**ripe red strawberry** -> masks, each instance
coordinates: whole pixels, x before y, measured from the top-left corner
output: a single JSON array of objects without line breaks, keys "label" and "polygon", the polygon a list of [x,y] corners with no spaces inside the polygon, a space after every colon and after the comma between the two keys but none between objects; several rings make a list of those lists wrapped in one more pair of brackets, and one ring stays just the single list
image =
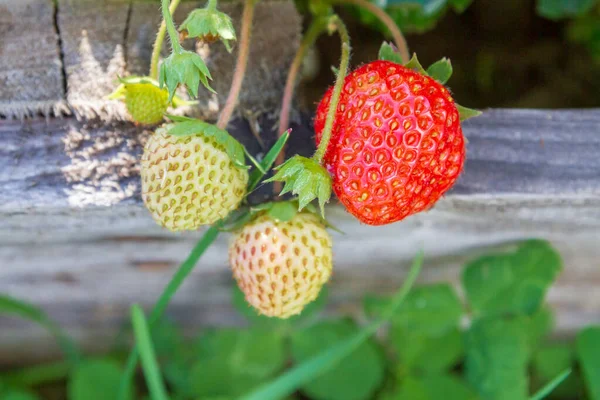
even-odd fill
[{"label": "ripe red strawberry", "polygon": [[324,283],[329,279],[332,269],[332,241],[320,219],[312,213],[298,213],[289,221],[278,221],[268,215],[260,216],[237,232],[229,247],[229,261],[235,278],[247,301],[262,314],[273,317],[286,318],[301,312],[303,308],[317,297]]},{"label": "ripe red strawberry", "polygon": [[[324,164],[333,177],[333,187],[337,196],[351,214],[366,224],[379,225],[395,222],[432,206],[455,182],[462,170],[465,157],[465,141],[461,130],[459,114],[454,101],[445,87],[433,79],[398,64],[388,61],[374,61],[357,69],[346,77],[336,114],[330,142],[324,160]],[[319,104],[315,121],[316,140],[318,145],[324,126],[332,92],[330,88]]]}]

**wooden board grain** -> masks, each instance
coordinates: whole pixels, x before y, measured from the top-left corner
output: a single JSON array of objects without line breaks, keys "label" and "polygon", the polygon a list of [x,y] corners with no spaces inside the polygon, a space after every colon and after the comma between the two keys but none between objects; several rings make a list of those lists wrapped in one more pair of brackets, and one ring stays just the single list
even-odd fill
[{"label": "wooden board grain", "polygon": [[[401,284],[411,258],[422,247],[425,251],[427,263],[420,281],[447,281],[457,284],[463,262],[490,247],[504,247],[522,239],[537,237],[551,240],[564,258],[565,270],[550,292],[549,300],[557,315],[557,334],[568,336],[583,325],[600,321],[600,297],[595,289],[600,283],[600,159],[600,110],[491,110],[464,125],[465,134],[469,140],[467,166],[457,185],[434,209],[389,226],[371,227],[359,224],[338,206],[329,207],[328,215],[346,234],[334,234],[335,271],[330,288],[331,297],[328,312],[360,315],[360,300],[365,293],[389,293]],[[16,122],[0,121],[0,283],[0,291],[41,305],[90,349],[106,348],[115,332],[127,320],[129,304],[137,302],[149,307],[201,233],[171,234],[155,225],[140,202],[137,169],[140,147],[147,133],[126,123],[84,123],[68,120]],[[227,235],[223,235],[207,253],[175,298],[168,314],[191,330],[211,324],[239,324],[242,320],[231,308],[229,296],[232,283],[226,261]],[[18,361],[48,355],[55,349],[44,333],[14,319],[1,318],[0,323],[0,359]],[[295,126],[290,148],[308,155],[314,149],[309,116]],[[237,119],[232,125],[232,131],[256,156],[265,153],[247,121]],[[273,120],[263,118],[258,129],[267,147],[274,141]]]}]

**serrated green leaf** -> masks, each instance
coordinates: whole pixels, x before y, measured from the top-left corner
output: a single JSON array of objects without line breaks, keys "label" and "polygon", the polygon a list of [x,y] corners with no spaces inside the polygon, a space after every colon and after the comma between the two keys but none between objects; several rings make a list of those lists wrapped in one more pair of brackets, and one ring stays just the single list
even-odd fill
[{"label": "serrated green leaf", "polygon": [[576,341],[576,346],[577,354],[582,370],[587,390],[590,400],[600,400],[600,326],[591,326],[578,333]]},{"label": "serrated green leaf", "polygon": [[285,183],[284,187],[280,195],[290,192],[298,196],[299,202],[299,212],[309,203],[317,198],[324,218],[324,204],[330,200],[332,180],[328,172],[318,163],[312,159],[296,155],[277,168],[276,174],[265,182],[281,181]]},{"label": "serrated green leaf", "polygon": [[247,168],[244,157],[245,153],[244,147],[226,131],[212,124],[200,120],[192,119],[166,125],[166,132],[172,136],[181,137],[200,135],[207,138],[214,139],[216,143],[222,146],[236,167],[241,168]]},{"label": "serrated green leaf", "polygon": [[423,68],[418,59],[416,53],[413,53],[413,55],[411,59],[410,59],[408,63],[404,64],[404,66],[426,76],[428,75],[427,71]]},{"label": "serrated green leaf", "polygon": [[221,40],[225,46],[228,52],[231,52],[231,47],[229,41],[236,40],[235,30],[230,17],[226,14],[217,10],[215,1],[210,1],[206,8],[193,10],[179,28],[182,31],[187,31],[188,37],[201,39],[206,41]]},{"label": "serrated green leaf", "polygon": [[[462,304],[451,286],[447,284],[437,284],[418,287],[411,292],[393,317],[393,323],[398,327],[409,331],[437,335],[448,331],[458,326],[463,310]],[[388,306],[390,299],[367,296],[364,304],[367,315],[378,316]]]},{"label": "serrated green leaf", "polygon": [[396,63],[402,65],[403,61],[400,54],[391,44],[387,42],[383,42],[380,48],[378,56],[378,60],[384,60]]},{"label": "serrated green leaf", "polygon": [[188,51],[183,51],[180,53],[173,53],[163,61],[160,69],[159,80],[159,85],[161,89],[166,85],[169,95],[169,102],[172,100],[176,90],[179,85],[185,85],[189,94],[192,98],[197,98],[200,81],[210,92],[217,93],[208,85],[208,80],[212,78],[206,65],[202,59],[198,54]]},{"label": "serrated green leaf", "polygon": [[573,17],[582,15],[591,10],[596,3],[596,0],[537,0],[536,10],[539,15],[549,19],[555,20],[563,18]]},{"label": "serrated green leaf", "polygon": [[[575,356],[573,346],[566,344],[552,344],[541,348],[534,354],[532,366],[534,380],[538,383],[538,388],[557,377],[566,370],[573,368],[575,364]],[[554,398],[561,399],[572,397],[575,394],[579,393],[581,383],[579,378],[576,374],[572,374],[552,390],[548,397],[550,399]]]},{"label": "serrated green leaf", "polygon": [[514,253],[494,254],[484,256],[469,263],[463,271],[462,282],[472,309],[476,315],[487,315],[518,314],[531,315],[539,310],[547,290],[562,269],[562,262],[559,255],[548,242],[536,240],[522,242]]},{"label": "serrated green leaf", "polygon": [[394,395],[389,398],[389,400],[438,400],[442,399],[447,400],[478,400],[479,398],[474,390],[467,384],[454,375],[446,374],[437,374],[422,377],[416,376],[409,376],[401,382],[399,391]]},{"label": "serrated green leaf", "polygon": [[428,67],[426,73],[431,77],[442,84],[446,83],[452,75],[453,69],[450,60],[446,58],[442,58]]},{"label": "serrated green leaf", "polygon": [[205,332],[198,340],[197,353],[197,360],[191,371],[191,378],[194,395],[201,398],[212,396],[225,396],[236,397],[262,383],[283,368],[286,360],[283,337],[279,332],[272,329],[263,329],[258,327],[245,330],[224,329]]},{"label": "serrated green leaf", "polygon": [[[276,142],[266,154],[261,162],[262,169],[265,171],[269,171],[277,158],[285,146],[286,143],[289,138],[289,135],[292,129],[289,129],[281,135]],[[248,193],[254,190],[264,176],[265,175],[261,170],[256,169],[251,172],[249,180],[248,189]]]},{"label": "serrated green leaf", "polygon": [[[384,364],[382,355],[374,341],[368,339],[347,356],[343,358],[336,368],[325,373],[302,387],[301,391],[316,400],[357,400],[370,398],[380,385],[383,379],[384,371]],[[359,329],[355,324],[347,320],[336,320],[322,322],[303,330],[294,332],[291,343],[292,356],[295,362],[300,363],[312,357],[332,345],[357,333]]]},{"label": "serrated green leaf", "polygon": [[61,349],[70,362],[74,364],[78,362],[81,358],[80,352],[74,341],[63,332],[58,325],[51,320],[44,311],[35,306],[20,300],[4,295],[0,294],[0,315],[11,315],[28,320],[32,321],[42,326],[50,332],[55,338]]},{"label": "serrated green leaf", "polygon": [[471,118],[476,117],[482,114],[482,112],[478,110],[472,109],[456,104],[456,107],[459,113],[461,123],[462,122]]},{"label": "serrated green leaf", "polygon": [[403,367],[414,373],[427,374],[443,372],[450,369],[459,362],[463,355],[464,348],[462,335],[458,328],[454,328],[446,332],[437,334],[430,334],[420,331],[412,331],[398,326],[392,322],[392,327],[390,333],[390,341]]},{"label": "serrated green leaf", "polygon": [[467,333],[465,345],[466,352],[465,371],[467,381],[475,388],[482,398],[489,400],[526,400],[528,393],[528,383],[527,368],[530,351],[526,320],[522,317],[512,319],[488,318],[475,321]]},{"label": "serrated green leaf", "polygon": [[[106,359],[91,359],[82,362],[77,365],[69,379],[68,384],[68,388],[69,400],[99,400],[116,399],[121,376],[123,371],[120,365],[114,361]],[[133,392],[129,391],[126,396],[126,399],[133,399]]]}]

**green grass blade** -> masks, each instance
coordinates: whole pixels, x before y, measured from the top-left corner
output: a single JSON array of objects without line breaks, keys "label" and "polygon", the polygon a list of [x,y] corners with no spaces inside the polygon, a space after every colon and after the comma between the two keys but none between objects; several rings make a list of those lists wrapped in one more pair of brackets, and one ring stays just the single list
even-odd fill
[{"label": "green grass blade", "polygon": [[249,394],[244,396],[239,400],[276,400],[284,398],[293,393],[305,384],[331,369],[372,335],[393,316],[410,291],[420,271],[423,261],[423,254],[419,253],[414,260],[406,280],[400,289],[394,296],[391,303],[384,312],[382,317],[363,328],[358,334],[341,342],[301,364],[296,366],[269,383],[261,386]]},{"label": "green grass blade", "polygon": [[5,295],[0,295],[0,314],[8,314],[32,321],[44,327],[55,337],[65,356],[72,364],[76,363],[82,358],[79,350],[71,338],[64,333],[57,324],[52,321],[42,310],[30,304]]},{"label": "green grass blade", "polygon": [[140,306],[136,304],[132,306],[131,312],[132,316],[132,322],[136,343],[138,347],[142,366],[151,398],[154,400],[168,400],[168,396],[165,387],[156,358],[154,349],[150,335],[148,324]]},{"label": "green grass blade", "polygon": [[249,180],[248,193],[252,192],[256,187],[265,174],[265,172],[269,171],[277,158],[279,154],[283,149],[286,143],[289,138],[290,130],[288,130],[282,134],[282,135],[267,153],[261,162],[262,171],[257,168],[251,172]]},{"label": "green grass blade", "polygon": [[[159,299],[153,308],[149,319],[149,323],[151,327],[159,320],[169,303],[172,297],[195,266],[200,258],[217,237],[219,233],[219,224],[217,223],[209,228],[194,248],[188,257],[180,266],[173,277],[164,290]],[[123,376],[121,380],[117,400],[125,400],[132,381],[137,363],[138,353],[137,347],[134,346],[129,355]]]},{"label": "green grass blade", "polygon": [[533,396],[530,397],[530,400],[542,400],[547,396],[567,378],[571,374],[572,370],[569,368],[561,373],[549,382],[542,388],[536,392]]}]

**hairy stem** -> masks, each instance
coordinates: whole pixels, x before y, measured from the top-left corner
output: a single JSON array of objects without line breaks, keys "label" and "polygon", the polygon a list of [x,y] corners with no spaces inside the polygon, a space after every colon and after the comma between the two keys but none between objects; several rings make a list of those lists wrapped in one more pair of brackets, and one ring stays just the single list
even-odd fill
[{"label": "hairy stem", "polygon": [[251,32],[254,12],[254,7],[258,0],[246,0],[243,11],[241,26],[241,32],[239,49],[233,78],[229,93],[222,111],[217,122],[217,126],[222,129],[226,129],[227,125],[232,117],[242,85],[247,65],[250,47]]},{"label": "hairy stem", "polygon": [[331,138],[331,133],[339,101],[343,87],[344,81],[346,77],[350,58],[350,39],[348,31],[345,25],[337,15],[333,15],[330,19],[330,24],[334,25],[340,37],[341,43],[341,59],[338,73],[332,94],[328,111],[325,125],[319,145],[313,157],[319,164],[321,164]]},{"label": "hairy stem", "polygon": [[337,3],[350,3],[362,8],[370,12],[384,24],[392,36],[396,46],[404,63],[407,63],[410,59],[410,55],[407,43],[401,31],[393,20],[384,10],[368,0],[333,0]]},{"label": "hairy stem", "polygon": [[[166,24],[164,18],[161,23],[154,43],[153,48],[151,59],[150,73],[150,77],[158,81],[158,65],[163,44],[166,32]],[[169,9],[170,14],[173,15],[181,0],[172,0]]]},{"label": "hairy stem", "polygon": [[[289,129],[289,122],[291,105],[297,78],[299,72],[307,52],[326,27],[327,18],[316,18],[311,24],[306,32],[291,64],[286,81],[279,119],[279,125],[278,138]],[[277,156],[276,165],[280,165],[285,160],[285,152],[283,151]]]},{"label": "hairy stem", "polygon": [[171,43],[172,51],[175,53],[181,53],[183,50],[179,41],[179,36],[174,24],[172,16],[169,7],[169,0],[162,0],[162,8],[163,20],[166,25],[166,29],[169,35]]},{"label": "hairy stem", "polygon": [[215,10],[217,7],[217,0],[208,0],[208,3],[206,8],[211,10]]}]

